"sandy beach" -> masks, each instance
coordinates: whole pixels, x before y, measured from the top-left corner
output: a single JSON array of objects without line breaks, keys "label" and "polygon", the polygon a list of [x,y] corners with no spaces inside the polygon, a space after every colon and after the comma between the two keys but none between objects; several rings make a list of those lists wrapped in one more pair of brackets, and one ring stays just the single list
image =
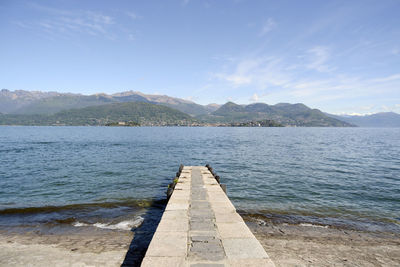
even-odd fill
[{"label": "sandy beach", "polygon": [[129,231],[101,231],[79,232],[72,234],[40,234],[32,232],[21,234],[0,233],[0,266],[120,266],[124,259],[129,246],[132,239],[133,233]]},{"label": "sandy beach", "polygon": [[371,233],[309,225],[289,225],[281,224],[277,225],[246,221],[249,227],[260,241],[276,266],[400,266],[400,236],[388,233]]},{"label": "sandy beach", "polygon": [[[370,233],[331,228],[319,227],[308,225],[289,225],[281,224],[277,225],[248,220],[248,225],[255,235],[259,239],[276,266],[400,266],[400,237],[394,234],[386,233]],[[85,229],[85,231],[61,234],[42,234],[33,232],[21,233],[10,233],[4,232],[0,233],[0,266],[118,266],[122,263],[133,236],[133,232],[127,231],[103,230],[97,229],[91,230]]]}]

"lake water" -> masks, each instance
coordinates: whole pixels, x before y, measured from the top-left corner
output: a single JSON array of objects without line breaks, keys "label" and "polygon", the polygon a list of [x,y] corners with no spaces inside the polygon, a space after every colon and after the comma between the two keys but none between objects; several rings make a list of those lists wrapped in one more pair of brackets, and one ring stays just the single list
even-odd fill
[{"label": "lake water", "polygon": [[0,229],[12,229],[16,227],[34,229],[46,225],[55,230],[62,224],[73,227],[90,226],[113,229],[128,229],[139,226],[142,221],[142,216],[150,206],[158,203],[162,205],[168,183],[173,179],[180,164],[189,165],[201,165],[210,164],[227,186],[230,199],[241,213],[283,223],[308,223],[365,230],[400,232],[400,129],[366,128],[200,128],[178,127],[10,127],[0,127]]}]

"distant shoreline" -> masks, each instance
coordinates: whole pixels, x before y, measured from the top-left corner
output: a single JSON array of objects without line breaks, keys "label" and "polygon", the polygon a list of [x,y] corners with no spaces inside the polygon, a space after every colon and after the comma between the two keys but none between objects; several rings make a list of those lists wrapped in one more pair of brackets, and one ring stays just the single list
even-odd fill
[{"label": "distant shoreline", "polygon": [[[362,127],[354,126],[350,127],[334,126],[243,126],[221,125],[138,125],[134,126],[122,125],[31,125],[9,124],[0,124],[0,126],[9,127],[105,127],[126,128],[133,127],[131,128],[140,127],[177,127],[200,128],[385,128],[383,127]],[[390,128],[396,128],[394,127],[387,127]]]}]

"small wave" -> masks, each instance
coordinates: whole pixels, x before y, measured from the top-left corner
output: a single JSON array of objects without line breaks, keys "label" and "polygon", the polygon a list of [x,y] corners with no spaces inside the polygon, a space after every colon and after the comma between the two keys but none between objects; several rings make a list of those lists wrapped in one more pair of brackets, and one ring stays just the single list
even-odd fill
[{"label": "small wave", "polygon": [[37,141],[35,142],[31,142],[31,144],[37,144],[42,145],[42,144],[46,145],[47,144],[52,144],[56,142],[48,141]]},{"label": "small wave", "polygon": [[329,226],[325,225],[319,225],[308,223],[301,223],[298,225],[305,227],[309,227],[324,228],[329,228]]},{"label": "small wave", "polygon": [[122,201],[109,202],[91,203],[84,203],[74,204],[59,206],[48,206],[26,207],[21,207],[4,209],[0,209],[0,215],[24,214],[47,213],[53,212],[72,211],[80,210],[97,209],[102,208],[109,209],[121,207],[126,207],[139,208],[148,207],[154,204],[163,203],[162,200],[138,200],[129,199]]},{"label": "small wave", "polygon": [[140,216],[133,220],[120,221],[122,222],[120,222],[115,224],[97,223],[91,224],[83,223],[78,221],[73,223],[72,225],[76,227],[85,227],[91,226],[103,229],[120,230],[125,230],[129,231],[133,228],[137,228],[142,224],[144,219]]}]

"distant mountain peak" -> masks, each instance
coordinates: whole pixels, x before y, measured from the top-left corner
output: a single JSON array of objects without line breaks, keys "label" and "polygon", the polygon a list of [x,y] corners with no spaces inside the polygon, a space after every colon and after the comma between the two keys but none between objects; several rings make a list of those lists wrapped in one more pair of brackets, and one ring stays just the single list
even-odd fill
[{"label": "distant mountain peak", "polygon": [[240,106],[240,105],[233,102],[233,101],[229,101],[227,102],[223,105],[228,105],[226,106],[233,105]]},{"label": "distant mountain peak", "polygon": [[207,114],[215,110],[217,108],[203,106],[195,103],[189,100],[162,95],[145,94],[137,91],[128,91],[112,94],[99,93],[90,95],[86,95],[69,93],[30,91],[19,90],[11,91],[7,89],[0,90],[0,112],[5,113],[30,114],[52,114],[59,111],[74,108],[80,108],[105,104],[113,102],[144,102],[162,105],[176,109],[194,116],[196,115]]},{"label": "distant mountain peak", "polygon": [[352,125],[345,122],[327,116],[317,109],[312,109],[303,104],[299,103],[294,104],[282,103],[275,105],[270,105],[263,103],[255,103],[247,105],[241,105],[231,102],[227,102],[211,114],[213,117],[208,118],[215,121],[238,122],[243,122],[268,120],[272,120],[280,124],[288,126],[326,126],[347,127]]},{"label": "distant mountain peak", "polygon": [[365,127],[400,127],[400,114],[393,112],[380,112],[375,114],[363,115],[337,115],[327,114],[327,115],[347,122],[358,126]]},{"label": "distant mountain peak", "polygon": [[273,106],[279,107],[283,107],[293,105],[289,103],[278,103]]}]

